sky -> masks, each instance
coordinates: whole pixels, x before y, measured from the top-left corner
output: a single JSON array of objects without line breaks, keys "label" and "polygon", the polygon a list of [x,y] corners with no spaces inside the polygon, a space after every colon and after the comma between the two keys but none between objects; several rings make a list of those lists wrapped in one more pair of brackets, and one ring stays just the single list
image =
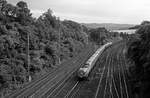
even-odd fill
[{"label": "sky", "polygon": [[[38,17],[43,14],[42,13],[46,12],[49,8],[53,11],[54,15],[58,17],[62,20],[64,19],[71,20],[81,23],[112,23],[131,24],[139,24],[144,20],[150,20],[150,0],[22,0],[26,2],[27,2],[29,8],[33,14],[33,17]],[[7,0],[9,3],[16,4],[16,3],[21,0]]]}]

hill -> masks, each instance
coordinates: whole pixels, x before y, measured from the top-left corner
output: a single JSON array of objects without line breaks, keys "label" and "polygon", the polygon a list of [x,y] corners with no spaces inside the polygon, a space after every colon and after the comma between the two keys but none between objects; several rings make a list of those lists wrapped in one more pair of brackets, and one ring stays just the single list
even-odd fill
[{"label": "hill", "polygon": [[108,30],[117,30],[130,29],[128,28],[133,27],[136,25],[130,24],[122,24],[108,23],[82,23],[82,25],[84,25],[89,28],[93,28],[104,27]]}]

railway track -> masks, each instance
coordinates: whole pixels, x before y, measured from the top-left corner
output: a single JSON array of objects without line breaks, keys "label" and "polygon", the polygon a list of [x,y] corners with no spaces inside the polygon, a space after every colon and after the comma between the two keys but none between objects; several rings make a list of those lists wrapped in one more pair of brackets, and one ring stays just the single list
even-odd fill
[{"label": "railway track", "polygon": [[[95,90],[92,94],[91,92],[91,95],[86,95],[86,96],[84,95],[85,98],[92,98],[94,96],[94,92],[96,91],[97,85],[96,85],[93,87],[86,87],[89,86],[87,85],[92,86],[92,84],[97,83],[98,85],[100,78],[98,76],[94,76],[99,78],[95,79],[92,80],[92,74],[96,75],[98,75],[93,72],[98,71],[100,71],[96,69],[98,68],[95,67],[92,72],[90,76],[90,80],[89,82],[87,81],[77,81],[73,83],[71,81],[70,84],[66,82],[67,83],[63,85],[66,85],[61,89],[59,89],[61,90],[57,92],[59,93],[54,92],[56,93],[52,95],[47,98],[54,98],[52,97],[57,98],[76,98],[80,97],[84,98],[82,96],[82,94],[88,94],[84,91],[92,91]],[[105,62],[107,62],[109,55],[107,55],[107,59],[106,57],[105,59],[106,53],[103,53],[103,55],[100,55],[105,58],[100,58],[99,60],[100,62],[96,62],[98,63],[95,65],[99,66],[99,63],[100,63],[103,65],[99,67],[101,68],[99,69],[102,69],[101,73],[99,72],[97,72],[101,74],[98,74],[103,76],[104,72],[104,69],[106,74],[105,66],[103,64]],[[88,90],[85,90],[85,88],[92,88],[91,90],[90,89]],[[84,93],[82,92],[81,91],[81,90],[85,92]],[[75,76],[74,77],[75,79]]]},{"label": "railway track", "polygon": [[133,98],[131,97],[130,97],[129,88],[127,79],[126,66],[126,61],[124,56],[124,52],[123,52],[125,47],[123,46],[126,44],[121,43],[118,45],[112,46],[112,47],[107,49],[101,56],[97,62],[89,77],[90,79],[90,81],[78,81],[75,77],[76,75],[74,74],[67,82],[63,84],[61,89],[58,90],[53,92],[53,94],[50,94],[48,98]]},{"label": "railway track", "polygon": [[[82,96],[84,96],[86,98],[93,98],[95,94],[94,93],[98,91],[97,88],[98,83],[99,84],[103,77],[104,75],[105,77],[104,73],[106,72],[106,66],[102,65],[103,66],[99,66],[99,63],[98,61],[97,63],[94,69],[93,68],[93,73],[91,73],[90,77],[89,75],[90,79],[90,82],[87,81],[85,84],[83,81],[83,85],[80,86],[80,89],[78,86],[79,89],[77,90],[79,91],[74,94],[74,98],[82,97],[83,98]],[[101,69],[102,70],[99,75],[98,77],[98,75],[94,76],[98,79],[94,79],[93,76],[94,75],[98,73],[97,67],[98,65],[100,70]],[[103,60],[104,59],[103,58],[98,59],[101,61],[102,60],[104,61],[101,62],[100,61],[101,64],[105,62],[107,62],[109,55],[108,54],[106,58],[105,59],[106,60]],[[89,92],[87,91],[91,91],[91,95],[90,92],[87,96],[86,94]],[[104,57],[105,56],[105,52],[103,55],[100,56]],[[80,92],[81,90],[85,92],[84,93]],[[91,86],[93,87],[88,87]],[[71,96],[73,95],[69,95]],[[69,97],[71,98],[73,97]]]},{"label": "railway track", "polygon": [[[125,98],[129,98],[129,93],[127,92],[129,92],[127,87],[127,83],[126,74],[128,73],[125,73],[126,67],[125,63],[122,61],[124,60],[121,54],[121,58],[120,56],[122,62],[120,62],[120,67],[121,65],[120,69],[122,74],[122,78],[124,85],[124,96]],[[124,67],[123,68],[123,66],[124,66]]]},{"label": "railway track", "polygon": [[[114,92],[114,98],[133,98],[131,96],[131,92],[129,95],[129,84],[127,80],[128,80],[126,71],[127,71],[126,65],[125,54],[124,55],[125,44],[124,46],[123,44],[122,49],[121,48],[119,52],[118,50],[118,57],[117,55],[118,63],[117,64],[113,64],[113,65],[117,65],[117,68],[115,72],[114,73],[114,77],[116,77],[115,80],[116,88],[116,92],[119,92],[117,93]],[[115,69],[115,68],[116,67],[112,68]],[[115,73],[116,72],[118,73]]]},{"label": "railway track", "polygon": [[122,66],[122,71],[124,75],[124,79],[126,83],[126,89],[129,90],[125,92],[128,92],[127,98],[133,98],[133,96],[131,92],[131,88],[130,83],[128,80],[129,80],[128,72],[127,72],[129,64],[128,64],[125,54],[125,52],[123,50],[124,55],[122,55],[122,60],[123,62],[121,63],[126,65]]},{"label": "railway track", "polygon": [[106,92],[107,92],[109,85],[108,87],[110,75],[110,66],[112,59],[111,61],[112,57],[111,59],[112,55],[112,51],[109,55],[108,53],[109,58],[107,58],[105,65],[106,69],[105,67],[104,75],[101,77],[101,81],[99,81],[98,90],[97,88],[97,93],[95,94],[95,98],[104,98],[106,96]]},{"label": "railway track", "polygon": [[[75,89],[73,89],[71,88],[74,87],[75,88],[74,83],[77,87],[78,85],[76,84],[82,84],[78,82],[77,83],[77,78],[73,76],[77,76],[75,75],[77,74],[72,71],[74,74],[73,75],[69,74],[71,75],[67,77],[71,77],[69,79],[65,78],[62,82],[58,83],[58,85],[52,90],[47,92],[46,90],[45,93],[41,94],[41,97],[40,94],[37,96],[34,95],[34,98],[40,97],[44,98],[48,98],[57,97],[55,96],[59,97],[57,95],[59,95],[63,96],[63,95],[67,97],[66,95],[71,95],[69,93],[70,89],[71,91]],[[66,88],[68,91],[69,92],[66,92]],[[42,91],[44,91],[43,89]],[[58,94],[59,93],[61,94]]]},{"label": "railway track", "polygon": [[[112,64],[113,65],[111,69],[111,74],[112,78],[111,76],[112,86],[111,90],[112,92],[112,98],[120,98],[120,87],[119,89],[120,83],[118,82],[117,84],[117,80],[119,80],[119,75],[115,73],[118,73],[118,69],[116,65],[119,63],[115,62],[118,60],[118,55],[115,55],[115,59],[114,57]],[[119,84],[119,85],[118,86],[118,84]]]},{"label": "railway track", "polygon": [[[26,92],[22,93],[16,97],[8,97],[11,98],[23,98],[22,96],[26,95],[25,94],[29,95],[25,97],[36,98],[132,98],[131,96],[129,82],[126,80],[128,80],[127,69],[127,61],[126,61],[124,49],[125,49],[125,43],[121,42],[120,43],[112,45],[112,46],[107,48],[101,55],[97,62],[96,62],[95,66],[89,76],[89,81],[79,81],[77,77],[76,76],[76,71],[81,65],[82,67],[83,57],[85,61],[87,57],[91,55],[89,54],[84,53],[84,56],[81,56],[76,59],[76,61],[70,61],[72,63],[68,63],[69,66],[66,65],[66,69],[63,65],[63,68],[58,69],[55,73],[47,76],[38,82],[35,82],[36,84],[30,87]],[[76,66],[72,66],[70,65],[74,63],[73,62],[77,65]]]},{"label": "railway track", "polygon": [[[43,91],[44,92],[43,90],[38,90],[40,89],[41,89],[41,88],[45,90],[45,86],[46,88],[45,84],[47,84],[51,82],[55,83],[54,82],[54,79],[56,82],[56,78],[60,78],[63,75],[69,73],[69,71],[73,69],[73,68],[76,69],[81,65],[79,64],[84,64],[83,63],[93,52],[93,50],[89,48],[87,50],[82,53],[82,54],[75,58],[71,60],[70,61],[63,64],[57,69],[54,69],[53,72],[51,72],[37,80],[32,82],[31,84],[26,85],[26,87],[22,89],[18,90],[7,96],[4,98],[26,98],[31,96],[32,97],[37,94],[34,94],[39,91],[37,90],[41,91],[39,92]],[[78,64],[77,66],[74,65]],[[48,87],[47,87],[48,89],[50,88]]]},{"label": "railway track", "polygon": [[69,79],[65,82],[60,85],[62,86],[59,86],[59,87],[54,90],[56,91],[51,92],[48,97],[49,98],[55,97],[58,98],[63,98],[64,96],[64,98],[68,96],[70,98],[70,95],[75,95],[75,92],[77,92],[79,88],[83,85],[83,81],[78,81],[77,76],[76,78],[76,73],[75,73],[69,78],[71,79]]}]

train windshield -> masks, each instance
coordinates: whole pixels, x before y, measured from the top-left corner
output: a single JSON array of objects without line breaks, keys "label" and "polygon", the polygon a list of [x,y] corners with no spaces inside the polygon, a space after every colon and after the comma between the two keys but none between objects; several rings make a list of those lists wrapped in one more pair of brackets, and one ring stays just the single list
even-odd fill
[{"label": "train windshield", "polygon": [[85,64],[85,68],[86,68],[90,65],[87,64]]}]

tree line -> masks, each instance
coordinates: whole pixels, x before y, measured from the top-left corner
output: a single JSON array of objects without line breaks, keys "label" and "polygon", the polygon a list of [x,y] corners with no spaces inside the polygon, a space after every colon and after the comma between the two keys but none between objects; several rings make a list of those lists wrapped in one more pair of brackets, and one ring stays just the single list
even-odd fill
[{"label": "tree line", "polygon": [[127,57],[131,59],[133,63],[133,66],[130,67],[131,79],[132,89],[132,93],[133,93],[135,98],[150,98],[150,93],[149,95],[150,87],[150,22],[148,21],[143,21],[138,27],[138,31],[137,29],[136,34],[132,35],[128,44],[129,45]]},{"label": "tree line", "polygon": [[69,58],[73,57],[78,54],[81,50],[83,48],[87,45],[87,38],[88,36],[84,28],[79,23],[67,20],[61,21],[58,17],[54,16],[52,10],[49,9],[39,17],[37,18],[33,18],[29,8],[28,7],[27,3],[23,1],[18,2],[15,6],[9,3],[5,0],[1,0],[0,3],[0,92],[3,93],[8,93],[5,91],[10,91],[15,89],[19,87],[20,85],[25,83],[29,81],[29,76],[31,76],[33,80],[36,76],[48,72],[50,68],[51,68],[58,65]]}]

